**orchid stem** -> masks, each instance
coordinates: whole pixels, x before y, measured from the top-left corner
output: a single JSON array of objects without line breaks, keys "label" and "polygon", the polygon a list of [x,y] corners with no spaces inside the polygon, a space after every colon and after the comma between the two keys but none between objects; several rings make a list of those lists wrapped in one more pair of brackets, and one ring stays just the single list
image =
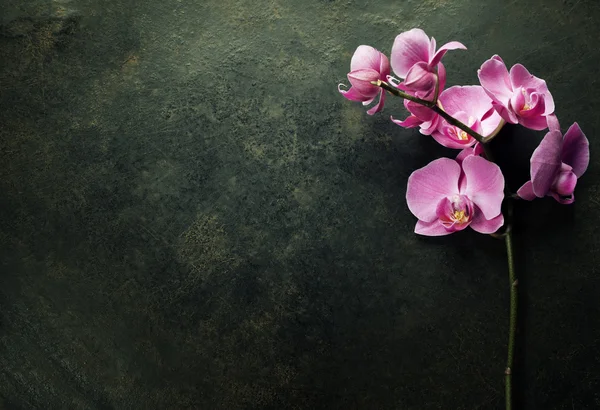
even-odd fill
[{"label": "orchid stem", "polygon": [[450,115],[437,105],[436,104],[437,101],[431,101],[425,100],[415,97],[389,85],[389,84],[380,80],[378,80],[371,83],[382,88],[394,95],[408,100],[425,106],[429,108],[444,118],[450,124],[457,127],[471,136],[483,145],[487,156],[489,153],[485,145],[489,140],[485,137],[476,132],[465,124]]},{"label": "orchid stem", "polygon": [[512,410],[512,372],[514,361],[515,341],[517,314],[517,291],[518,281],[516,278],[514,266],[513,250],[512,235],[511,230],[507,230],[505,237],[505,241],[506,245],[509,275],[510,297],[509,335],[508,342],[508,346],[507,363],[505,371],[505,394],[506,410]]},{"label": "orchid stem", "polygon": [[[517,289],[518,281],[515,274],[513,252],[512,233],[509,225],[504,234],[507,252],[510,290],[510,308],[508,348],[507,363],[505,371],[505,392],[506,410],[512,410],[512,370],[514,362],[515,339],[517,314]],[[504,120],[491,135],[485,137],[476,132],[465,124],[448,114],[437,104],[439,89],[439,81],[436,82],[433,101],[424,100],[409,94],[381,80],[372,81],[372,84],[382,88],[394,95],[416,103],[420,104],[429,108],[441,116],[450,124],[460,129],[470,135],[481,144],[488,160],[493,162],[491,150],[488,144],[496,135],[504,123]],[[512,209],[508,212],[512,214]]]},{"label": "orchid stem", "polygon": [[[508,345],[507,363],[505,371],[505,394],[506,410],[512,410],[512,372],[514,361],[515,342],[517,313],[517,290],[518,280],[516,279],[513,254],[512,231],[509,225],[503,235],[506,243],[509,276],[510,298],[509,334]],[[424,100],[409,94],[381,80],[372,81],[372,84],[382,88],[394,95],[416,103],[420,104],[429,108],[441,116],[450,124],[460,129],[470,135],[481,144],[487,159],[493,162],[491,150],[488,144],[497,134],[504,123],[503,120],[491,135],[485,137],[476,132],[465,124],[448,114],[437,104],[439,89],[439,81],[436,82],[433,101]],[[509,212],[512,215],[512,206]]]},{"label": "orchid stem", "polygon": [[378,79],[377,81],[370,82],[374,85],[382,88],[394,95],[408,100],[431,108],[435,105],[435,102],[421,99],[406,93],[401,90],[391,86],[387,83]]}]

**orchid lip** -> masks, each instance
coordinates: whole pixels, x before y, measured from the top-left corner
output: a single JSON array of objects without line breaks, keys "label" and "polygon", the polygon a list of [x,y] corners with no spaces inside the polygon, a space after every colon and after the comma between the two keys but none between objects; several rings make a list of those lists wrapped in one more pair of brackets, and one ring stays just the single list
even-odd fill
[{"label": "orchid lip", "polygon": [[439,221],[445,229],[452,232],[466,228],[471,222],[473,215],[473,205],[470,199],[463,195],[456,194],[442,199],[438,205],[437,210]]}]

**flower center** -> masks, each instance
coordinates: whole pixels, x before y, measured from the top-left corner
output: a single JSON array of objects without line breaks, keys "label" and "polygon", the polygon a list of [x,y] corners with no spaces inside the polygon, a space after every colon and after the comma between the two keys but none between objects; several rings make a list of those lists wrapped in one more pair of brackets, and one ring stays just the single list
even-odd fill
[{"label": "flower center", "polygon": [[457,127],[452,127],[451,131],[450,131],[453,137],[458,140],[463,141],[464,141],[468,140],[470,136],[466,132],[462,130]]},{"label": "flower center", "polygon": [[525,89],[521,88],[521,91],[525,100],[525,102],[521,110],[524,111],[530,110],[531,108],[531,106],[527,100],[527,95]]},{"label": "flower center", "polygon": [[466,210],[455,210],[452,216],[452,218],[455,222],[460,223],[465,223],[468,219],[468,214],[466,214]]},{"label": "flower center", "polygon": [[469,225],[473,217],[473,205],[470,199],[463,195],[454,195],[444,199],[439,203],[436,211],[440,222],[447,230],[452,231],[462,230]]},{"label": "flower center", "polygon": [[[461,129],[455,126],[454,126],[450,128],[450,132],[455,139],[461,141],[468,141],[471,137],[468,133]],[[466,120],[466,125],[470,127],[473,127],[477,120],[473,116],[469,116],[467,122]]]}]

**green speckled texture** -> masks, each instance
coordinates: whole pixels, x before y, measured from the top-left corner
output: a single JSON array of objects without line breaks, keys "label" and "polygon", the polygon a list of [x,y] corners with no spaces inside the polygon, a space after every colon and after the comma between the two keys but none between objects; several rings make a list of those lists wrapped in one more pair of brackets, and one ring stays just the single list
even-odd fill
[{"label": "green speckled texture", "polygon": [[[477,83],[476,70],[491,54],[500,54],[509,65],[520,62],[549,83],[563,128],[577,120],[590,139],[593,162],[578,184],[574,206],[561,206],[549,199],[516,207],[515,237],[521,300],[515,385],[518,409],[600,409],[599,161],[598,47],[600,8],[596,0],[409,0],[401,1],[233,0],[205,1],[69,0],[33,1],[0,0],[0,409],[502,409],[508,314],[508,281],[503,241],[466,231],[444,238],[418,238],[404,198],[409,173],[438,157],[456,155],[414,130],[404,130],[389,121],[389,115],[404,117],[401,101],[390,98],[383,114],[369,117],[361,105],[344,100],[335,89],[345,78],[354,49],[365,43],[389,53],[396,34],[419,26],[442,43],[453,39],[465,43],[470,50],[450,52],[445,59],[449,85]],[[517,170],[506,175],[515,190],[526,178],[528,157],[543,134],[508,128],[494,141],[501,163]]]}]

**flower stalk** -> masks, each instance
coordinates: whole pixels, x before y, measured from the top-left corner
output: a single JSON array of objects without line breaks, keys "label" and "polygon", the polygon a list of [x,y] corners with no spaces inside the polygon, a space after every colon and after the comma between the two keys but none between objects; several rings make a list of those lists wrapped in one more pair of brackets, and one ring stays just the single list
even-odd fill
[{"label": "flower stalk", "polygon": [[[492,140],[499,130],[495,131],[492,135],[485,137],[478,133],[462,122],[445,112],[442,108],[437,105],[437,91],[435,95],[434,101],[425,100],[411,95],[399,89],[392,86],[386,82],[379,80],[370,83],[389,92],[394,95],[413,102],[420,104],[429,108],[441,116],[450,124],[462,130],[472,137],[481,144],[488,160],[493,161],[491,152],[486,144]],[[436,91],[438,90],[439,84],[436,84]]]},{"label": "flower stalk", "polygon": [[506,410],[512,410],[512,377],[514,362],[515,341],[517,317],[518,297],[517,288],[518,284],[518,280],[515,273],[513,251],[512,234],[511,230],[509,228],[505,235],[509,275],[510,297],[509,335],[508,340],[508,347],[507,362],[505,372],[505,396]]},{"label": "flower stalk", "polygon": [[479,134],[462,122],[448,114],[435,103],[438,101],[431,101],[422,99],[411,95],[390,85],[386,82],[379,80],[371,82],[372,84],[382,88],[394,95],[425,106],[429,108],[444,118],[450,124],[459,128],[463,131],[472,136],[474,139],[483,144],[487,143],[492,138],[487,138]]},{"label": "flower stalk", "polygon": [[[515,274],[512,237],[511,227],[509,226],[503,236],[504,236],[507,251],[507,258],[509,275],[510,297],[509,331],[507,353],[507,362],[505,370],[505,406],[506,410],[512,410],[512,376],[514,364],[515,343],[518,299],[517,290],[518,281]],[[488,143],[494,138],[506,121],[501,122],[491,135],[484,137],[465,124],[444,111],[437,103],[439,88],[439,81],[437,81],[433,101],[425,100],[411,95],[381,80],[378,80],[371,83],[389,92],[394,95],[422,105],[431,109],[442,117],[450,124],[464,131],[471,136],[481,144],[488,160],[493,161],[491,152]]]}]

